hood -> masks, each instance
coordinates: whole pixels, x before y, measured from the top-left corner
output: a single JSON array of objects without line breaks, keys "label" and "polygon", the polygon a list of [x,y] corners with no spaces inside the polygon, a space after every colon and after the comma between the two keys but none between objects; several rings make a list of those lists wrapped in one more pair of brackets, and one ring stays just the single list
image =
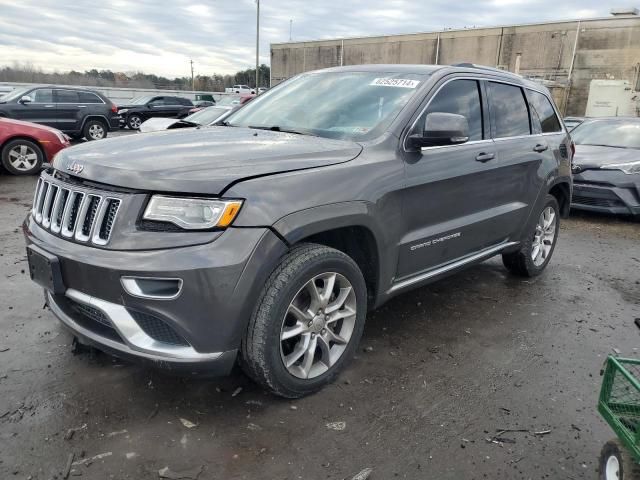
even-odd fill
[{"label": "hood", "polygon": [[336,164],[348,161],[358,156],[362,148],[359,144],[350,141],[334,140],[311,136],[236,127],[225,127],[219,126],[163,131],[146,134],[138,134],[82,144],[64,150],[58,154],[54,163],[55,168],[70,175],[71,166],[81,170],[76,176],[102,183],[128,188],[164,192],[219,194],[229,185],[245,178],[261,176]]},{"label": "hood", "polygon": [[57,134],[62,134],[62,132],[54,128],[47,126],[30,122],[23,121],[2,117],[0,120],[0,125],[3,123],[15,125],[20,126],[26,126],[31,128],[40,130],[47,131]]},{"label": "hood", "polygon": [[141,133],[145,133],[163,130],[166,130],[167,128],[180,120],[173,118],[159,117],[155,117],[149,119],[142,123],[139,130]]},{"label": "hood", "polygon": [[640,150],[628,148],[620,148],[604,146],[584,145],[575,145],[576,151],[573,160],[573,165],[579,166],[581,170],[596,169],[609,164],[633,162],[634,161],[640,161]]}]

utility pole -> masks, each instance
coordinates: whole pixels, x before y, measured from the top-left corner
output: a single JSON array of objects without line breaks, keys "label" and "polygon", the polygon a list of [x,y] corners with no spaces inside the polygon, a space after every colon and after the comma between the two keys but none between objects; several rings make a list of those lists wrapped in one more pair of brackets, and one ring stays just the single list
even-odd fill
[{"label": "utility pole", "polygon": [[192,59],[190,61],[191,71],[192,87],[192,91],[195,91],[195,87],[194,70],[194,63]]},{"label": "utility pole", "polygon": [[292,25],[293,21],[294,20],[290,19],[290,27],[289,38],[289,42],[292,42]]},{"label": "utility pole", "polygon": [[259,33],[260,11],[260,0],[256,0],[257,9],[256,16],[256,63],[255,82],[256,94],[258,93],[259,83]]}]

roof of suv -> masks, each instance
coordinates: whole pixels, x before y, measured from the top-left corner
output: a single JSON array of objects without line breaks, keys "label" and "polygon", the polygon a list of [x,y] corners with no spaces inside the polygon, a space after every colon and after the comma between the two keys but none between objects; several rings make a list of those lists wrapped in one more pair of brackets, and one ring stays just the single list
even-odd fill
[{"label": "roof of suv", "polygon": [[437,71],[446,70],[450,73],[455,73],[460,72],[472,74],[482,73],[504,78],[506,80],[526,86],[546,90],[546,87],[514,73],[492,67],[467,63],[462,63],[451,65],[434,65],[412,64],[375,64],[353,65],[327,68],[321,71],[340,72],[340,71],[349,72],[379,72],[400,73],[431,74]]}]

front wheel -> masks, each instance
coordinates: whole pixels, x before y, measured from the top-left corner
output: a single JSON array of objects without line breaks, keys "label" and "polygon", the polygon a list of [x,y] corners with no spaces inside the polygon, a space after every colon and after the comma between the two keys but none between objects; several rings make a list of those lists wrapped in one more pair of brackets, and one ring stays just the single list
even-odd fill
[{"label": "front wheel", "polygon": [[534,227],[518,251],[504,254],[502,256],[504,266],[512,273],[519,276],[532,277],[539,275],[545,268],[550,260],[556,245],[559,231],[559,206],[556,198],[551,195],[547,195]]},{"label": "front wheel", "polygon": [[9,142],[3,147],[1,154],[2,165],[7,171],[15,175],[28,175],[38,173],[44,160],[44,155],[41,148],[35,142],[25,139],[17,139]]},{"label": "front wheel", "polygon": [[132,114],[127,117],[127,126],[132,130],[138,130],[143,122],[143,120],[141,116],[136,114]]},{"label": "front wheel", "polygon": [[241,364],[246,373],[258,383],[275,394],[288,398],[298,398],[316,391],[333,380],[337,374],[353,357],[363,332],[367,306],[367,293],[364,278],[356,263],[344,253],[329,247],[315,244],[306,244],[292,250],[271,275],[266,283],[250,321],[241,346]]},{"label": "front wheel", "polygon": [[626,448],[618,439],[612,439],[605,444],[601,451],[599,461],[599,480],[640,480],[640,467]]}]

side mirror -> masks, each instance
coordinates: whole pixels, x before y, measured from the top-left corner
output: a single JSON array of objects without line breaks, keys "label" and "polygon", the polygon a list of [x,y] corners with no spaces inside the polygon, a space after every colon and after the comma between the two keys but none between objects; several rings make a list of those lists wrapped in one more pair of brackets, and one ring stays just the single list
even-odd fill
[{"label": "side mirror", "polygon": [[24,104],[25,103],[29,103],[33,102],[33,101],[32,97],[28,95],[23,95],[25,96],[22,96],[19,102],[20,103]]},{"label": "side mirror", "polygon": [[467,119],[462,115],[438,112],[434,112],[428,114],[425,120],[425,125],[423,133],[416,133],[409,136],[409,140],[412,146],[416,148],[461,144],[469,141],[469,128]]}]

